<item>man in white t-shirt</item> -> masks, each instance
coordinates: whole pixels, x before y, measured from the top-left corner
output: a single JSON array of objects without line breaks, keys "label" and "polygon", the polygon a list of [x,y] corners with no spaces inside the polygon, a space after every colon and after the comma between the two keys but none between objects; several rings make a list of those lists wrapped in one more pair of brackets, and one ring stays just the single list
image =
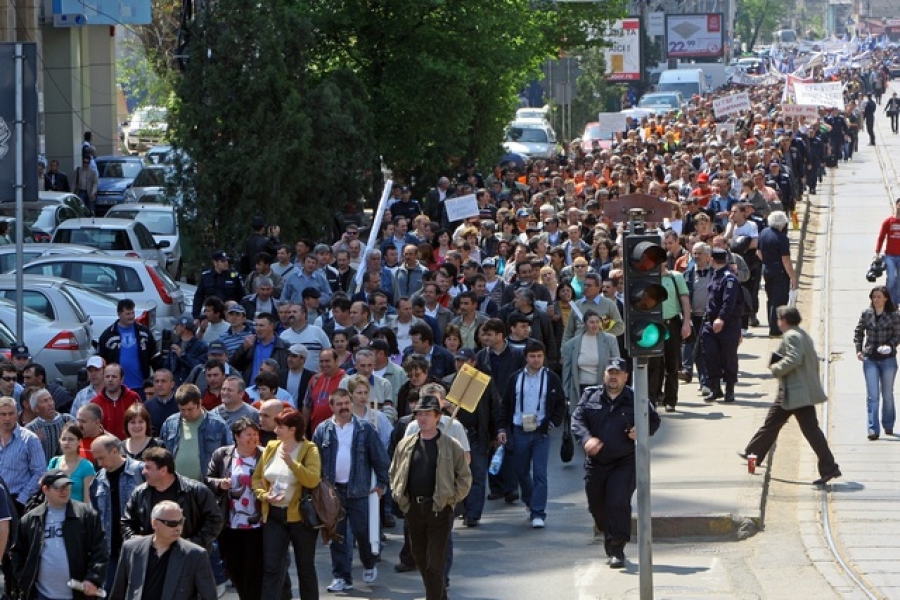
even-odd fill
[{"label": "man in white t-shirt", "polygon": [[291,320],[291,327],[283,332],[280,336],[288,345],[297,344],[303,344],[307,350],[306,368],[317,372],[319,368],[319,356],[322,350],[331,348],[331,343],[323,329],[308,323],[308,314],[306,306],[302,303],[292,303],[290,307]]}]

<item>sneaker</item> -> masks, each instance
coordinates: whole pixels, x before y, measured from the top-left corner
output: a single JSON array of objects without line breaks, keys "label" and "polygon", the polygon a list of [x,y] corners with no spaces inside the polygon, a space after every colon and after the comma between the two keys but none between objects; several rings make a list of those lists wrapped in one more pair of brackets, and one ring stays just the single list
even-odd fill
[{"label": "sneaker", "polygon": [[342,578],[335,578],[330,585],[326,587],[326,590],[331,593],[340,592],[353,589],[352,583],[348,583]]},{"label": "sneaker", "polygon": [[624,568],[625,564],[624,557],[622,554],[617,556],[610,556],[608,563],[610,568],[615,569],[620,569]]},{"label": "sneaker", "polygon": [[536,529],[540,529],[545,527],[545,520],[539,517],[535,517],[537,518],[533,518],[531,522],[532,528]]},{"label": "sneaker", "polygon": [[377,567],[374,567],[370,569],[365,569],[363,573],[363,582],[369,584],[373,583],[376,580],[378,573]]},{"label": "sneaker", "polygon": [[216,585],[216,590],[217,598],[222,598],[225,594],[227,590],[227,585],[224,583]]}]

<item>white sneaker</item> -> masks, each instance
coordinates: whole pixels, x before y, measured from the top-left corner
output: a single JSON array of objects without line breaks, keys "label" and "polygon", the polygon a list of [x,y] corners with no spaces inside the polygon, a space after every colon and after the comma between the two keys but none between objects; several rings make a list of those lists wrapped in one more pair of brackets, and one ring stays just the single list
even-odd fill
[{"label": "white sneaker", "polygon": [[218,584],[216,587],[217,598],[222,598],[225,594],[227,590],[227,587],[225,583],[221,583],[223,584]]},{"label": "white sneaker", "polygon": [[544,519],[537,517],[533,519],[532,520],[532,528],[536,529],[543,528],[545,527],[545,523]]},{"label": "white sneaker", "polygon": [[376,579],[378,574],[377,567],[373,567],[372,569],[365,569],[363,573],[363,581],[368,584],[373,583]]},{"label": "white sneaker", "polygon": [[342,578],[335,578],[332,582],[326,589],[329,592],[340,592],[353,589],[353,585],[347,582]]}]

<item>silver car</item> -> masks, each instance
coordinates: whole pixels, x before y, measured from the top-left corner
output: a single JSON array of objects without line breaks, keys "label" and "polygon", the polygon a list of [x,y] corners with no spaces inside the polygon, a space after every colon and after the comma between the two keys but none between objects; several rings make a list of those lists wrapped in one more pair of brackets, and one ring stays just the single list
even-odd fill
[{"label": "silver car", "polygon": [[[118,301],[115,297],[96,291],[67,279],[34,275],[25,275],[23,282],[23,303],[25,307],[54,320],[69,322],[80,322],[89,328],[94,348],[98,344],[100,336],[105,329],[118,320],[117,305]],[[149,302],[136,303],[135,310],[138,322],[156,332],[156,305]],[[16,292],[15,275],[0,275],[0,297],[15,302]]]},{"label": "silver car", "polygon": [[160,329],[168,329],[174,326],[175,320],[186,312],[185,295],[178,285],[156,261],[148,261],[136,258],[95,254],[81,254],[38,258],[24,266],[23,273],[28,274],[60,277],[74,281],[92,289],[120,299],[129,298],[136,302],[151,303],[155,305],[157,322]]},{"label": "silver car", "polygon": [[[48,383],[60,379],[65,387],[72,391],[76,388],[78,371],[84,368],[89,357],[93,353],[89,331],[82,323],[52,320],[27,308],[23,311],[24,319],[24,332],[18,337],[29,348],[34,362],[42,365],[46,370]],[[7,299],[0,299],[0,320],[12,330],[16,322],[16,305]]]}]

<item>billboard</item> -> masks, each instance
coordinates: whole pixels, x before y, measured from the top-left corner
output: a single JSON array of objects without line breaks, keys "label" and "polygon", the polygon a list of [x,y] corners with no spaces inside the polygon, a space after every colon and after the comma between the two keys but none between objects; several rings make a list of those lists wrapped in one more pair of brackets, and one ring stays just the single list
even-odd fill
[{"label": "billboard", "polygon": [[671,59],[708,58],[715,58],[723,56],[724,40],[724,25],[722,12],[710,14],[666,14],[666,58]]},{"label": "billboard", "polygon": [[52,13],[54,17],[54,27],[68,27],[88,25],[104,25],[111,26],[118,25],[151,24],[151,0],[52,0]]},{"label": "billboard", "polygon": [[[0,43],[0,201],[14,201],[16,192],[16,149],[18,141],[16,137],[16,87],[22,85],[23,103],[23,143],[24,201],[38,200],[37,177],[38,143],[37,126],[38,122],[37,67],[37,47],[35,43]],[[23,82],[16,81],[16,45],[22,46],[24,56],[23,67]]]},{"label": "billboard", "polygon": [[611,82],[632,81],[641,81],[641,27],[639,18],[627,18],[618,20],[612,23],[604,40],[610,45],[604,48],[604,56],[606,68],[606,79]]}]

